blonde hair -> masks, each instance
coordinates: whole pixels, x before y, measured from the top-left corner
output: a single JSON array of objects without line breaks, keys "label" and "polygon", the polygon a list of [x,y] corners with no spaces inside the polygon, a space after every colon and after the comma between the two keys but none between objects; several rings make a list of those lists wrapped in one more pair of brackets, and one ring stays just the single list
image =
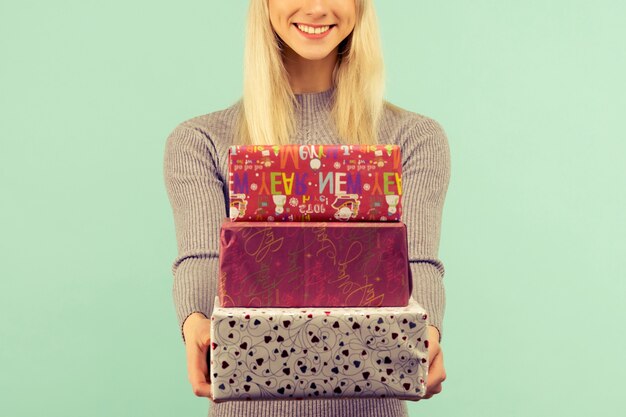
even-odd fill
[{"label": "blonde hair", "polygon": [[[268,0],[250,0],[244,57],[244,72],[243,93],[238,132],[240,143],[260,145],[288,144],[295,131],[295,108],[297,102],[288,80],[288,75],[283,64],[280,41],[270,22]],[[383,109],[384,71],[377,21],[372,0],[355,0],[356,19],[354,30],[339,46],[339,57],[333,73],[334,94],[331,115],[336,125],[338,137],[345,143],[364,144],[375,144],[378,140],[378,126]]]}]

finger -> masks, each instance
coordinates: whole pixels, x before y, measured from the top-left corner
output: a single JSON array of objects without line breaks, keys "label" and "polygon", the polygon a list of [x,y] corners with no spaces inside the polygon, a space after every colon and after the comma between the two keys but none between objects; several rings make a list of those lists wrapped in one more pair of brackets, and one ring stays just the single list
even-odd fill
[{"label": "finger", "polygon": [[211,393],[210,380],[208,374],[207,357],[208,347],[201,347],[191,343],[187,350],[188,362],[188,375],[193,391],[196,396],[211,397]]},{"label": "finger", "polygon": [[441,352],[441,348],[439,344],[437,343],[430,343],[430,339],[429,341],[429,345],[427,349],[429,366],[430,367],[440,353]]},{"label": "finger", "polygon": [[[206,379],[207,385],[208,383],[210,388],[211,386],[211,375],[210,354],[211,350],[210,343],[210,339],[208,342],[208,348],[207,348],[205,364],[207,365]],[[212,389],[210,389],[209,392],[209,397],[208,395],[209,402],[214,402],[214,398],[213,397]]]},{"label": "finger", "polygon": [[444,373],[443,368],[443,362],[441,354],[435,357],[434,361],[431,365],[427,379],[427,385],[426,394],[423,399],[428,399],[442,391],[442,383]]},{"label": "finger", "polygon": [[427,383],[433,380],[437,372],[437,368],[438,358],[441,352],[440,350],[436,349],[430,349],[429,347],[427,361],[428,374],[428,378]]},{"label": "finger", "polygon": [[426,393],[427,395],[423,398],[429,398],[433,395],[439,393],[442,389],[441,384],[445,378],[445,370],[443,366],[443,354],[440,350],[437,355],[434,357],[433,361],[430,365],[427,378],[427,388]]},{"label": "finger", "polygon": [[443,353],[444,352],[440,351],[435,359],[435,364],[439,370],[440,374],[440,382],[446,381],[445,380],[447,376],[445,370],[443,357]]},{"label": "finger", "polygon": [[428,389],[426,395],[422,398],[425,399],[429,399],[436,394],[440,393],[442,390],[442,385],[440,384],[438,384],[433,387]]}]

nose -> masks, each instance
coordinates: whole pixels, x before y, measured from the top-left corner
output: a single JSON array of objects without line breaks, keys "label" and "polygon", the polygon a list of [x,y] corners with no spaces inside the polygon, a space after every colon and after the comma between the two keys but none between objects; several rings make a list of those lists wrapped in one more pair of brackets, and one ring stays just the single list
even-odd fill
[{"label": "nose", "polygon": [[303,10],[307,16],[314,18],[321,18],[327,16],[328,10],[326,3],[328,2],[325,0],[305,0],[304,3]]}]

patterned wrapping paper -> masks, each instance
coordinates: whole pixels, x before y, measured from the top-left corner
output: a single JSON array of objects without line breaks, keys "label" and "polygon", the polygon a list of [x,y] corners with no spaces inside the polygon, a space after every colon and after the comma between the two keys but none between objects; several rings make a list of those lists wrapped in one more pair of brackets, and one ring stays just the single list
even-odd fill
[{"label": "patterned wrapping paper", "polygon": [[217,402],[228,400],[259,400],[305,398],[390,397],[415,400],[425,396],[428,366],[427,313],[413,298],[406,307],[324,309],[320,308],[293,308],[289,309],[271,308],[222,308],[217,299],[211,319],[210,375],[213,397]]},{"label": "patterned wrapping paper", "polygon": [[219,296],[221,305],[225,307],[299,307],[406,306],[412,290],[412,283],[408,263],[406,226],[401,222],[368,223],[308,222],[232,222],[225,218],[221,231]]},{"label": "patterned wrapping paper", "polygon": [[230,218],[235,221],[399,221],[401,216],[401,204],[402,188],[400,147],[396,145],[312,145],[250,146],[236,145],[229,149],[229,180]]}]

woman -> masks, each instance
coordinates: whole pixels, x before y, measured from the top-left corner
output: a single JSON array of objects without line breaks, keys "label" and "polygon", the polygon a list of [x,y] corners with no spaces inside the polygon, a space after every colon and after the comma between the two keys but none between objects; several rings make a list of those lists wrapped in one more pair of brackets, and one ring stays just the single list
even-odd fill
[{"label": "woman", "polygon": [[[174,214],[179,253],[173,264],[174,281],[173,294],[187,354],[189,379],[196,396],[211,397],[205,357],[210,343],[210,321],[218,274],[219,233],[221,220],[228,215],[227,155],[229,146],[237,143],[270,144],[300,143],[305,144],[377,143],[401,145],[403,160],[403,220],[408,230],[410,266],[414,283],[413,297],[430,312],[429,341],[429,373],[426,399],[441,391],[445,374],[440,344],[445,295],[442,281],[444,266],[437,258],[442,210],[450,174],[449,148],[444,131],[433,119],[395,107],[383,101],[383,70],[376,20],[371,0],[251,0],[245,55],[243,99],[227,109],[189,119],[176,127],[167,140],[164,165],[165,182]],[[401,416],[407,413],[405,402],[391,398],[294,401],[234,401],[210,405],[210,416]]]}]

